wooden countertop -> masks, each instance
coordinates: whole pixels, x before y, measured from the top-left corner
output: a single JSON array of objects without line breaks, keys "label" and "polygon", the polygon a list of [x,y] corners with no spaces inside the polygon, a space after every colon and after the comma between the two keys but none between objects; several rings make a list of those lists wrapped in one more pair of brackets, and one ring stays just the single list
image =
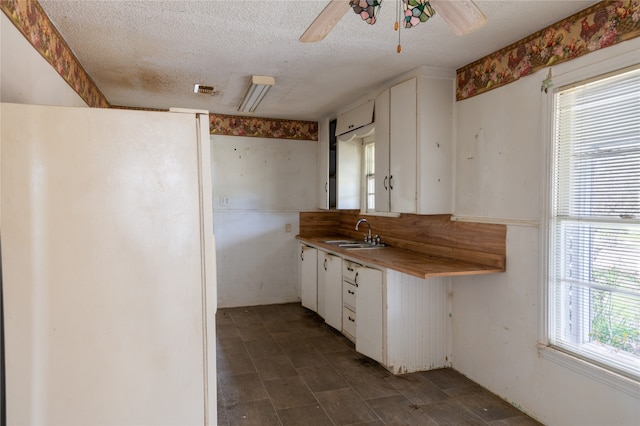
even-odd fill
[{"label": "wooden countertop", "polygon": [[503,272],[504,269],[441,257],[437,257],[389,246],[377,248],[355,249],[349,249],[341,248],[334,244],[328,244],[324,241],[340,239],[350,239],[352,238],[337,235],[307,237],[298,235],[297,239],[308,244],[348,259],[394,270],[424,279],[437,276],[454,276],[484,274]]}]

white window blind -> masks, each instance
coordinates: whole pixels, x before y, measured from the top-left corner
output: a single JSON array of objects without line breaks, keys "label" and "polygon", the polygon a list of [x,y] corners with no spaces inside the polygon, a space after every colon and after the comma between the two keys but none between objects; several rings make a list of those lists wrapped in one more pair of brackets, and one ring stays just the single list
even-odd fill
[{"label": "white window blind", "polygon": [[368,141],[365,141],[364,148],[365,153],[364,157],[365,161],[365,171],[366,193],[366,211],[369,212],[375,211],[375,145],[372,139]]},{"label": "white window blind", "polygon": [[560,89],[556,92],[553,201],[550,235],[550,272],[549,341],[553,346],[631,377],[640,378],[640,71],[637,67]]}]

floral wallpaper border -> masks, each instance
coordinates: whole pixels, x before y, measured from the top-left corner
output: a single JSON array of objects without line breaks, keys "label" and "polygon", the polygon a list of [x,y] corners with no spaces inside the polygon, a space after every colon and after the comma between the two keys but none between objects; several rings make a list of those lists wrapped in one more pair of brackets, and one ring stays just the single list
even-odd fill
[{"label": "floral wallpaper border", "polygon": [[576,58],[591,52],[640,36],[640,0],[625,0],[623,1],[602,1],[572,16],[562,20],[515,43],[457,70],[456,100],[461,101],[515,81],[522,77],[533,73],[545,67]]},{"label": "floral wallpaper border", "polygon": [[263,118],[240,116],[225,115],[210,113],[210,134],[217,135],[241,136],[254,137],[307,140],[318,141],[318,123],[310,121],[301,121]]},{"label": "floral wallpaper border", "polygon": [[36,0],[1,0],[0,7],[5,14],[30,43],[43,57],[78,94],[90,107],[100,107],[107,108],[111,105],[82,66],[39,4]]}]

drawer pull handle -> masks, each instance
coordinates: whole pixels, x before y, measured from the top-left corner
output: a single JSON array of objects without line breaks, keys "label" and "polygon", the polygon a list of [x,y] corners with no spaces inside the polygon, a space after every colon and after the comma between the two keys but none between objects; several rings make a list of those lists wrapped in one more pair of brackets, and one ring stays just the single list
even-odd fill
[{"label": "drawer pull handle", "polygon": [[355,322],[355,319],[350,316],[348,316],[348,319],[353,322]]},{"label": "drawer pull handle", "polygon": [[327,271],[327,260],[325,257],[324,261],[324,265],[323,266],[325,271]]},{"label": "drawer pull handle", "polygon": [[300,256],[301,261],[304,261],[304,249],[301,249]]},{"label": "drawer pull handle", "polygon": [[348,293],[354,295],[355,295],[355,292],[353,292],[350,290],[348,290]]},{"label": "drawer pull handle", "polygon": [[355,282],[355,286],[358,287],[359,287],[358,280],[358,272],[356,272],[354,282]]},{"label": "drawer pull handle", "polygon": [[354,269],[352,267],[348,266],[347,269],[349,271],[354,271]]}]

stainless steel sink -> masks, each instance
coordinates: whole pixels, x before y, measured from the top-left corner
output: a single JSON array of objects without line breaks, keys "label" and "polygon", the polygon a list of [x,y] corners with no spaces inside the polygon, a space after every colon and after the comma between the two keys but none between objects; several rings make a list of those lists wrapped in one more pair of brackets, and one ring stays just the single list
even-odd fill
[{"label": "stainless steel sink", "polygon": [[338,247],[346,249],[366,249],[381,248],[386,246],[383,244],[372,244],[364,242],[357,242],[353,243],[346,243],[338,244]]},{"label": "stainless steel sink", "polygon": [[324,243],[329,244],[341,245],[342,244],[353,244],[362,243],[362,241],[355,240],[351,239],[338,239],[334,240],[330,240],[324,241]]}]

